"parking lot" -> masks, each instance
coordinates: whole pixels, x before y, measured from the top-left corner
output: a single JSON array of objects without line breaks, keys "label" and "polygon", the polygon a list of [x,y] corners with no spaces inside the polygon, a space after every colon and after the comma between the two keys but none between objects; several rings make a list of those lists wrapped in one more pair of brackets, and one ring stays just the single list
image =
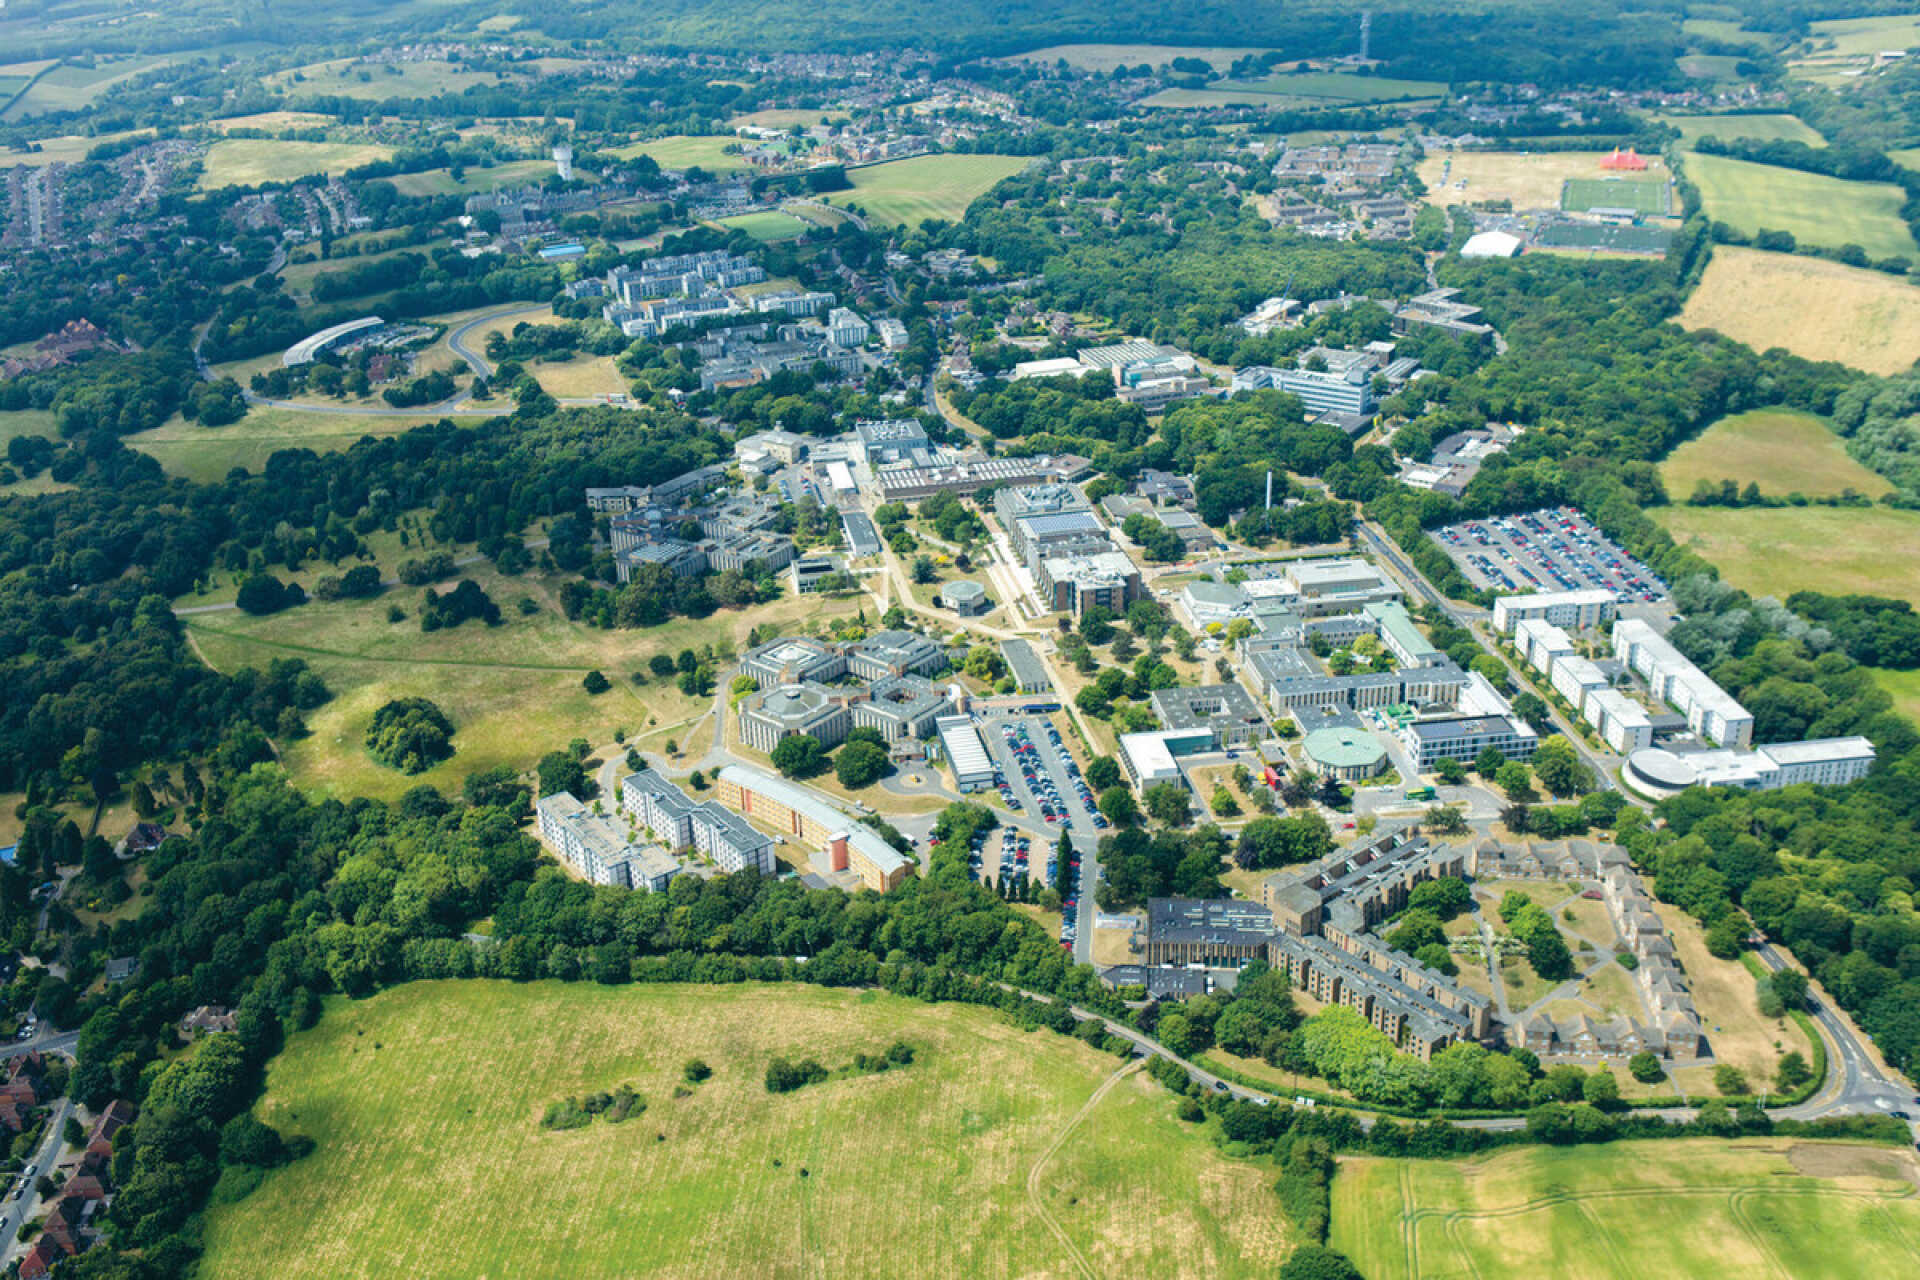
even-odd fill
[{"label": "parking lot", "polygon": [[1667,599],[1667,585],[1644,564],[1630,556],[1576,509],[1562,506],[1515,516],[1465,521],[1435,530],[1435,537],[1476,587],[1501,592],[1520,593],[1602,589],[1613,592],[1620,604],[1662,605]]},{"label": "parking lot", "polygon": [[984,866],[975,868],[983,879],[1025,873],[1042,884],[1054,883],[1058,832],[1071,832],[1075,876],[1064,905],[1061,944],[1078,952],[1085,949],[1081,944],[1080,861],[1090,853],[1097,833],[1110,825],[1099,813],[1079,767],[1065,747],[1058,729],[1047,718],[1031,716],[989,720],[982,725],[982,736],[993,759],[1001,798],[1028,827],[1055,834],[1050,841],[1018,831],[1000,845],[996,876],[990,877]]}]

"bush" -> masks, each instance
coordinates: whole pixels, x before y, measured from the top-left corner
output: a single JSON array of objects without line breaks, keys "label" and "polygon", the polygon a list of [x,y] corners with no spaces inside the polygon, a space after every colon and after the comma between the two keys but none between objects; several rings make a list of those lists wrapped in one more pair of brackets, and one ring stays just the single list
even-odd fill
[{"label": "bush", "polygon": [[1633,1054],[1628,1063],[1628,1070],[1635,1080],[1645,1084],[1654,1084],[1665,1078],[1665,1071],[1658,1057],[1651,1052],[1643,1051]]},{"label": "bush", "polygon": [[305,603],[307,597],[303,589],[296,583],[283,584],[274,576],[262,573],[253,575],[243,582],[237,594],[236,605],[242,611],[255,616],[266,615]]},{"label": "bush", "polygon": [[712,1073],[711,1067],[703,1060],[695,1058],[688,1061],[683,1068],[683,1077],[689,1083],[697,1084],[711,1077]]},{"label": "bush", "polygon": [[765,1088],[772,1093],[786,1093],[828,1079],[830,1074],[814,1059],[808,1058],[796,1063],[782,1057],[776,1057],[769,1063],[765,1077]]},{"label": "bush", "polygon": [[598,695],[607,691],[611,688],[611,684],[607,677],[598,669],[589,671],[582,681],[582,686],[589,695]]},{"label": "bush", "polygon": [[1716,1091],[1725,1096],[1747,1096],[1750,1092],[1750,1087],[1743,1073],[1731,1064],[1721,1064],[1715,1068],[1713,1078]]}]

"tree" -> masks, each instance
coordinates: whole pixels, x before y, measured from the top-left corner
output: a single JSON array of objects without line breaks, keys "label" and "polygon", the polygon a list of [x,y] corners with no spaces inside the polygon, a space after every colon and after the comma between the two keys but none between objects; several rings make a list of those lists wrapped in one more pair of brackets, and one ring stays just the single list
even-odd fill
[{"label": "tree", "polygon": [[589,671],[582,681],[582,686],[589,695],[597,695],[605,692],[611,688],[611,684],[607,677],[598,669]]},{"label": "tree", "polygon": [[1123,785],[1115,785],[1099,793],[1097,806],[1102,814],[1116,827],[1129,827],[1138,823],[1141,815],[1132,792]]},{"label": "tree", "polygon": [[885,774],[889,766],[888,752],[883,748],[867,741],[854,741],[846,744],[837,753],[834,760],[835,775],[843,786],[856,789],[870,785]]},{"label": "tree", "polygon": [[794,734],[779,740],[771,754],[771,761],[783,776],[794,778],[810,777],[819,772],[825,765],[825,752],[818,739],[808,734]]},{"label": "tree", "polygon": [[1296,1249],[1279,1269],[1279,1280],[1363,1280],[1362,1273],[1345,1255],[1322,1245],[1306,1244]]},{"label": "tree", "polygon": [[241,611],[254,615],[266,615],[304,603],[306,599],[305,591],[296,583],[283,584],[272,575],[261,573],[252,575],[243,582],[237,593],[236,604]]},{"label": "tree", "polygon": [[1554,734],[1541,741],[1533,758],[1533,770],[1543,786],[1556,797],[1567,798],[1593,789],[1594,781],[1591,769],[1580,760],[1573,747],[1564,736]]},{"label": "tree", "polygon": [[1652,1052],[1643,1050],[1632,1055],[1628,1062],[1628,1070],[1635,1080],[1645,1084],[1655,1084],[1665,1078],[1665,1071],[1659,1058]]},{"label": "tree", "polygon": [[1782,1057],[1776,1069],[1776,1080],[1782,1091],[1791,1092],[1808,1083],[1812,1078],[1812,1072],[1803,1055],[1797,1051],[1791,1051]]},{"label": "tree", "polygon": [[1807,1000],[1808,980],[1806,973],[1792,969],[1782,969],[1770,975],[1769,984],[1787,1010],[1804,1009]]},{"label": "tree", "polygon": [[389,701],[375,711],[365,742],[370,754],[379,762],[407,774],[421,773],[454,754],[452,740],[455,726],[437,705],[424,697],[406,697]]},{"label": "tree", "polygon": [[1506,761],[1503,753],[1496,747],[1489,745],[1481,750],[1475,758],[1474,771],[1485,780],[1492,780],[1500,768]]},{"label": "tree", "polygon": [[1084,772],[1085,780],[1090,788],[1098,793],[1121,784],[1123,780],[1120,766],[1112,756],[1094,756],[1089,762]]},{"label": "tree", "polygon": [[1710,926],[1705,937],[1708,951],[1717,958],[1730,960],[1737,959],[1745,944],[1747,928],[1744,918],[1736,911],[1729,911]]},{"label": "tree", "polygon": [[912,581],[916,584],[924,585],[934,583],[937,579],[936,566],[930,556],[920,555],[913,560],[911,566]]},{"label": "tree", "polygon": [[1146,810],[1156,821],[1168,826],[1184,826],[1191,814],[1191,796],[1188,790],[1181,782],[1167,781],[1153,785],[1144,791],[1143,798]]},{"label": "tree", "polygon": [[1444,757],[1436,761],[1434,772],[1444,784],[1457,786],[1465,783],[1467,774],[1465,766],[1451,758]]},{"label": "tree", "polygon": [[1509,761],[1500,765],[1494,774],[1494,781],[1509,798],[1517,803],[1527,803],[1536,797],[1532,784],[1532,774],[1527,765],[1517,761]]},{"label": "tree", "polygon": [[1750,1087],[1743,1072],[1731,1064],[1721,1064],[1715,1067],[1713,1075],[1715,1089],[1723,1096],[1745,1096],[1751,1093]]},{"label": "tree", "polygon": [[1456,805],[1437,805],[1429,808],[1424,815],[1422,822],[1428,829],[1437,833],[1457,835],[1469,831],[1469,824],[1461,807]]},{"label": "tree", "polygon": [[1597,1069],[1587,1076],[1583,1084],[1584,1101],[1604,1111],[1616,1108],[1620,1103],[1620,1093],[1618,1081],[1614,1075],[1603,1067]]},{"label": "tree", "polygon": [[588,783],[580,760],[569,752],[555,751],[542,756],[537,765],[536,771],[540,794],[544,797],[566,792],[582,799]]},{"label": "tree", "polygon": [[1217,817],[1231,817],[1241,813],[1241,807],[1230,790],[1222,785],[1216,785],[1209,802],[1210,811]]}]

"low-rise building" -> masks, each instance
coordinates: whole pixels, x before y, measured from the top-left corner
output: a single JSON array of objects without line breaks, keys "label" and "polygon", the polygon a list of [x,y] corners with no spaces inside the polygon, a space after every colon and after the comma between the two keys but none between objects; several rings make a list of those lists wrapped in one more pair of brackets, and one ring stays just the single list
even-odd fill
[{"label": "low-rise building", "polygon": [[1011,638],[1001,641],[1001,649],[1018,692],[1023,693],[1052,692],[1055,687],[1044,663],[1027,640]]},{"label": "low-rise building", "polygon": [[1238,682],[1200,686],[1179,686],[1151,691],[1150,705],[1168,730],[1203,729],[1211,735],[1213,747],[1220,749],[1243,747],[1266,736],[1266,723],[1254,698]]},{"label": "low-rise building", "polygon": [[995,769],[992,760],[971,717],[963,714],[939,716],[934,723],[945,757],[954,776],[955,788],[964,794],[994,786]]},{"label": "low-rise building", "polygon": [[1582,629],[1594,628],[1613,621],[1617,608],[1615,593],[1604,588],[1497,597],[1494,603],[1493,623],[1501,633],[1512,633],[1517,623],[1524,619],[1539,619],[1556,627]]},{"label": "low-rise building", "polygon": [[901,884],[914,864],[871,830],[818,797],[787,781],[741,765],[724,765],[714,777],[719,802],[737,814],[749,816],[782,831],[816,853],[831,871],[849,871],[857,875],[863,886],[884,893]]}]

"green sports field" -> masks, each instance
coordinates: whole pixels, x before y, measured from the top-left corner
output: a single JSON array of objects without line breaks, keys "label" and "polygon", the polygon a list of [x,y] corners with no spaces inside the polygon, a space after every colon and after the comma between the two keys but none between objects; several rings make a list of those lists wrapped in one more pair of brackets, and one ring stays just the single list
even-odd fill
[{"label": "green sports field", "polygon": [[1797,1280],[1871,1280],[1920,1272],[1920,1208],[1914,1152],[1905,1148],[1768,1139],[1726,1141],[1701,1139],[1571,1148],[1526,1147],[1471,1161],[1342,1159],[1334,1182],[1331,1245],[1347,1254],[1370,1280],[1424,1280],[1441,1277],[1552,1277],[1558,1280],[1720,1279],[1734,1275]]},{"label": "green sports field", "polygon": [[972,202],[1005,178],[1021,171],[1030,162],[1022,157],[964,154],[925,155],[850,170],[846,173],[854,188],[822,198],[827,204],[858,205],[870,220],[878,224],[914,226],[931,219],[958,221]]},{"label": "green sports field", "polygon": [[1568,179],[1562,192],[1561,207],[1569,212],[1585,212],[1597,209],[1629,209],[1639,215],[1662,216],[1670,212],[1671,200],[1668,184],[1660,178],[1581,177]]},{"label": "green sports field", "polygon": [[[983,1009],[799,985],[722,987],[427,981],[356,1002],[331,1000],[318,1027],[295,1035],[270,1067],[261,1118],[318,1142],[315,1153],[208,1215],[204,1280],[382,1277],[802,1276],[1272,1276],[1293,1245],[1267,1168],[1222,1157],[1201,1132],[1175,1119],[1173,1097],[1116,1058],[1049,1032],[1022,1032]],[[772,1056],[813,1057],[832,1067],[903,1038],[916,1050],[913,1065],[881,1075],[838,1079],[779,1096],[762,1082]],[[548,1103],[628,1083],[648,1105],[625,1123],[554,1132],[538,1124]],[[714,1074],[684,1099],[671,1096],[685,1061],[704,1059]]]},{"label": "green sports field", "polygon": [[814,225],[787,213],[775,209],[720,219],[717,224],[731,230],[743,230],[757,241],[770,242],[795,239],[812,229]]},{"label": "green sports field", "polygon": [[1920,248],[1898,213],[1906,197],[1895,185],[1855,182],[1719,156],[1692,154],[1686,159],[1685,172],[1700,190],[1706,214],[1751,235],[1763,229],[1788,231],[1803,243],[1837,248],[1849,244],[1861,245],[1871,257],[1920,256]]}]

